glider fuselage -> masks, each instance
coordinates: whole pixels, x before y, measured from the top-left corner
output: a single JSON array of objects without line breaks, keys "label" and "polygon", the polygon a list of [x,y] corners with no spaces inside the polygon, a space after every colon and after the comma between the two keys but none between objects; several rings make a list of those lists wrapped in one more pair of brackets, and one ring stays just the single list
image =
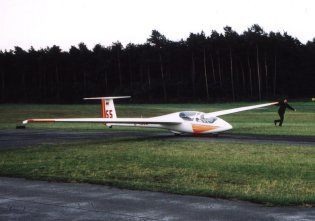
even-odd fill
[{"label": "glider fuselage", "polygon": [[177,122],[181,123],[173,124],[164,124],[136,123],[131,124],[125,123],[124,124],[120,123],[111,123],[107,126],[119,126],[134,127],[157,128],[166,129],[178,134],[185,133],[201,134],[217,133],[225,131],[232,129],[232,127],[229,123],[218,117],[209,117],[205,118],[206,113],[195,111],[182,111],[156,117],[150,118],[148,119],[153,120],[168,120]]}]

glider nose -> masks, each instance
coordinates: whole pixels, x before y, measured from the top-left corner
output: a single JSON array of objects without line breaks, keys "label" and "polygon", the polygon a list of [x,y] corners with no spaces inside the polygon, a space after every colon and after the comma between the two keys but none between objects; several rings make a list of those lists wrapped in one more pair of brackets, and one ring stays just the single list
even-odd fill
[{"label": "glider nose", "polygon": [[228,130],[229,130],[233,128],[232,125],[226,122],[227,131]]},{"label": "glider nose", "polygon": [[223,121],[223,126],[224,130],[229,130],[233,128],[232,125],[225,121]]}]

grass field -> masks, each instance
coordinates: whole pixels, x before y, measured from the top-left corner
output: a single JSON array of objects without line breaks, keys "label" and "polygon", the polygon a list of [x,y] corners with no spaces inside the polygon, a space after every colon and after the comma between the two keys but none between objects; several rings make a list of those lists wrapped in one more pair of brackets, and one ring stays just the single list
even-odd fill
[{"label": "grass field", "polygon": [[[315,102],[294,102],[290,104],[297,109],[297,113],[289,110],[286,113],[284,126],[282,128],[274,127],[273,120],[277,118],[277,107],[270,107],[263,109],[254,110],[223,116],[222,118],[232,124],[233,128],[232,133],[253,134],[281,135],[312,136],[315,134]],[[100,109],[99,105],[91,104],[83,105],[0,105],[0,116],[5,116],[0,118],[0,128],[15,128],[16,124],[27,118],[54,118],[77,117],[100,117]],[[195,110],[208,112],[249,105],[253,105],[250,103],[233,103],[227,104],[218,103],[214,104],[160,104],[156,105],[152,104],[130,105],[116,105],[116,112],[119,117],[151,117],[178,111],[189,110]],[[55,124],[29,124],[28,127],[39,128],[78,129],[89,130],[87,129],[100,130],[104,130],[108,129],[101,124],[78,124],[59,123]],[[130,130],[125,128],[112,128],[115,130]],[[133,127],[131,130],[136,130]]]},{"label": "grass field", "polygon": [[168,192],[226,198],[239,199],[265,203],[272,205],[302,205],[315,206],[315,148],[303,146],[267,145],[259,145],[224,143],[193,142],[181,141],[145,140],[138,141],[137,140],[108,140],[70,144],[41,146],[36,148],[8,151],[0,151],[0,176],[12,176],[54,181],[79,182],[84,182],[102,184],[125,188]]},{"label": "grass field", "polygon": [[[0,175],[55,181],[84,182],[103,184],[132,189],[139,189],[226,198],[239,199],[265,203],[272,205],[292,205],[315,206],[315,146],[300,146],[272,144],[263,144],[217,143],[185,141],[120,139],[108,139],[106,140],[90,141],[53,145],[46,145],[25,149],[0,151]],[[222,117],[234,126],[233,133],[303,136],[315,136],[315,103],[309,102],[296,102],[291,104],[299,111],[295,112],[287,111],[284,127],[275,127],[272,122],[277,116],[277,108],[273,107],[234,114]],[[16,123],[28,118],[73,117],[99,117],[99,105],[0,105],[0,129],[15,128]],[[247,102],[231,104],[141,105],[117,105],[116,109],[119,116],[124,117],[149,117],[184,110],[198,110],[207,112],[249,105]],[[64,124],[31,124],[27,127],[38,128],[52,128],[78,130],[109,130],[101,124]],[[126,129],[113,129],[117,131]]]}]

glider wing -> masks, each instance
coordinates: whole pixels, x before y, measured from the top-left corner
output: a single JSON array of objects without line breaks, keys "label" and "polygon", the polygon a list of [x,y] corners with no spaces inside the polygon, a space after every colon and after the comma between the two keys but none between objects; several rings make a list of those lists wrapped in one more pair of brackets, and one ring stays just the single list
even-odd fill
[{"label": "glider wing", "polygon": [[219,116],[226,115],[239,112],[255,109],[259,108],[264,107],[275,105],[279,102],[272,102],[274,103],[270,103],[255,105],[242,107],[236,108],[225,110],[219,111],[208,113],[207,112],[206,117],[211,117],[209,116],[215,117]]},{"label": "glider wing", "polygon": [[132,124],[166,124],[173,125],[183,123],[180,121],[175,121],[159,119],[147,118],[117,118],[113,119],[109,118],[62,118],[58,119],[28,119],[23,121],[23,124],[32,123],[53,123],[58,122],[79,123],[113,123]]}]

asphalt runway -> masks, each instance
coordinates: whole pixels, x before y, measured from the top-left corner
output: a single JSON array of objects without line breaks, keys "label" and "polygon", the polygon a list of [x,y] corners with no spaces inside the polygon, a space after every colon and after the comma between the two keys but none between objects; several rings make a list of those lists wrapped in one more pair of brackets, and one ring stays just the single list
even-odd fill
[{"label": "asphalt runway", "polygon": [[56,183],[41,181],[34,181],[22,179],[0,177],[0,220],[30,220],[34,221],[43,220],[108,220],[114,221],[123,220],[158,220],[179,221],[202,220],[229,221],[242,221],[246,220],[265,221],[315,221],[315,208],[284,207],[269,207],[262,205],[247,202],[208,198],[209,197],[185,196],[172,194],[143,191],[136,191],[113,188],[99,185],[71,183]]},{"label": "asphalt runway", "polygon": [[[208,198],[209,197],[183,196],[174,194],[118,189],[100,185],[69,183],[59,183],[0,177],[0,220],[118,220],[214,220],[218,221],[251,220],[263,221],[267,220],[286,221],[300,220],[307,221],[315,221],[315,208],[283,207],[268,207],[264,205],[247,202]],[[105,140],[111,138],[118,138],[134,140],[141,139],[156,139],[185,140],[215,142],[269,143],[277,143],[293,145],[315,145],[315,137],[292,137],[222,134],[218,137],[204,136],[176,136],[168,132],[109,131],[65,131],[46,129],[34,129],[28,128],[24,130],[9,129],[0,131],[0,150],[32,147],[43,144],[50,144],[96,140]]]},{"label": "asphalt runway", "polygon": [[209,135],[191,136],[193,135],[182,135],[176,136],[167,131],[163,132],[159,131],[117,131],[108,129],[103,131],[74,131],[64,130],[42,129],[36,129],[28,128],[26,129],[6,129],[0,130],[0,149],[11,149],[31,147],[35,145],[46,144],[51,144],[93,140],[105,140],[111,138],[118,138],[134,140],[145,139],[157,139],[180,140],[215,142],[233,142],[244,143],[265,144],[263,143],[272,144],[303,145],[308,145],[315,146],[315,136],[301,137],[283,136],[245,135],[222,133],[217,137]]}]

